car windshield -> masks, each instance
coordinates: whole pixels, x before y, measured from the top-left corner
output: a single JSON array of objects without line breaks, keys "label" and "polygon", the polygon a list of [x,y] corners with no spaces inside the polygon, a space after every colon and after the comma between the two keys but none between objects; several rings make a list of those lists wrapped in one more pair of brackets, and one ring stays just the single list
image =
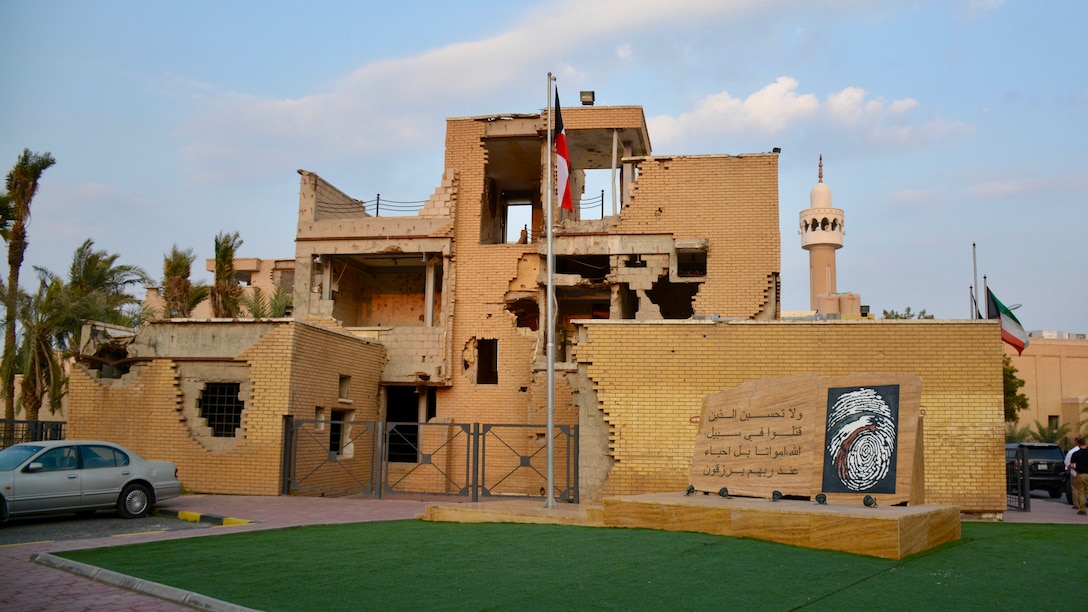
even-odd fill
[{"label": "car windshield", "polygon": [[1064,461],[1064,456],[1059,447],[1028,447],[1028,454],[1030,459],[1036,460],[1059,461]]},{"label": "car windshield", "polygon": [[29,445],[16,445],[0,450],[0,471],[9,471],[13,470],[23,463],[28,458],[42,449],[44,447]]}]

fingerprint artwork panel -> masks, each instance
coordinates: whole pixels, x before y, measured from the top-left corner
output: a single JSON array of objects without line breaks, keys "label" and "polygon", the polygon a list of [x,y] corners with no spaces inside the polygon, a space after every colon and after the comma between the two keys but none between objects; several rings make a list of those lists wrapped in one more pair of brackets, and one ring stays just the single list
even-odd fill
[{"label": "fingerprint artwork panel", "polygon": [[787,498],[814,498],[821,492],[830,503],[858,503],[870,495],[881,505],[924,504],[925,489],[924,464],[922,460],[921,377],[903,373],[854,373],[828,378],[812,372],[754,380],[705,396],[700,416],[690,421],[698,424],[688,481],[696,492],[773,499],[775,492]]},{"label": "fingerprint artwork panel", "polygon": [[896,384],[870,387],[830,388],[828,392],[824,452],[822,489],[827,492],[880,493],[895,493],[898,426],[899,388]]}]

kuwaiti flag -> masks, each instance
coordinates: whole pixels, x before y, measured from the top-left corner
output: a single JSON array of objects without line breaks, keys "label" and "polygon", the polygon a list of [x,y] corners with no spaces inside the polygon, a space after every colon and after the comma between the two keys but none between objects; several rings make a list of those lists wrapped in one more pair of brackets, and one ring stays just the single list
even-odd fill
[{"label": "kuwaiti flag", "polygon": [[558,92],[556,89],[555,98],[555,115],[554,140],[557,158],[557,182],[558,198],[561,208],[573,213],[573,206],[569,179],[571,166],[565,131],[562,119]]},{"label": "kuwaiti flag", "polygon": [[1015,348],[1020,355],[1029,342],[1028,335],[1018,320],[1009,309],[1000,302],[989,288],[987,288],[987,319],[1000,319],[1002,340]]}]

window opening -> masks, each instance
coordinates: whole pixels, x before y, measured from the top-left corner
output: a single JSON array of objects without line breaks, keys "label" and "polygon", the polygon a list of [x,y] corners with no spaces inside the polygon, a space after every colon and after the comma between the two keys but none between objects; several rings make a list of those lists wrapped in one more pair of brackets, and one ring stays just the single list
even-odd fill
[{"label": "window opening", "polygon": [[[584,172],[583,189],[578,203],[579,211],[578,220],[594,220],[613,215],[613,199],[612,172],[610,168],[604,169],[592,169],[586,168]],[[617,171],[617,181],[619,176]]]},{"label": "window opening", "polygon": [[587,280],[598,282],[604,282],[611,269],[608,255],[562,256],[556,255],[556,272],[560,274],[572,274],[577,275]]},{"label": "window opening", "polygon": [[425,422],[429,422],[437,417],[437,395],[435,387],[426,387],[426,391],[427,397]]},{"label": "window opening", "polygon": [[527,199],[507,200],[505,207],[506,215],[504,222],[506,243],[528,244],[534,242],[532,228],[532,201]]},{"label": "window opening", "polygon": [[329,455],[330,459],[341,457],[351,457],[352,444],[351,441],[351,423],[354,419],[354,410],[333,410],[331,413],[331,419],[329,423]]},{"label": "window opening", "polygon": [[707,270],[707,252],[700,250],[677,250],[677,273],[679,277],[702,277],[706,276]]},{"label": "window opening", "polygon": [[241,425],[241,415],[245,404],[239,399],[240,383],[233,382],[207,382],[199,399],[200,415],[212,430],[213,437],[235,437],[236,431]]},{"label": "window opening", "polygon": [[351,398],[350,393],[350,384],[351,376],[339,375],[338,396],[339,400],[346,400],[350,401]]},{"label": "window opening", "polygon": [[477,339],[477,384],[498,384],[498,356],[497,339]]},{"label": "window opening", "polygon": [[418,424],[419,414],[419,398],[416,387],[402,386],[387,386],[386,391],[386,420],[389,425],[388,442],[386,446],[386,460],[390,462],[399,462],[416,463],[419,459],[419,428]]},{"label": "window opening", "polygon": [[523,228],[526,232],[526,243],[531,243],[542,225],[543,211],[541,200],[541,137],[535,133],[483,139],[486,156],[484,193],[481,202],[480,244],[506,244],[518,242]]}]

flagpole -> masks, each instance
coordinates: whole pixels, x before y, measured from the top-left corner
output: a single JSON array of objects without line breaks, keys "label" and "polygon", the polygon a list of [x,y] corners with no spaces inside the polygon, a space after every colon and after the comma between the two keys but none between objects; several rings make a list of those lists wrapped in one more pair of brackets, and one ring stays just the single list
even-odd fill
[{"label": "flagpole", "polygon": [[983,288],[986,292],[987,298],[987,311],[985,317],[988,319],[992,317],[991,313],[989,311],[989,305],[990,301],[989,299],[987,277],[986,275],[983,275]]},{"label": "flagpole", "polygon": [[554,77],[549,71],[548,76],[547,121],[546,222],[547,263],[546,322],[546,381],[547,389],[546,393],[547,419],[546,429],[547,453],[547,482],[544,508],[557,508],[554,496],[554,390],[555,366],[554,355],[555,315],[554,310],[555,292],[553,271],[554,267],[553,234],[554,195],[555,191],[553,180],[553,118],[552,103]]},{"label": "flagpole", "polygon": [[974,319],[980,316],[980,312],[978,306],[978,284],[977,261],[977,250],[976,243],[972,243],[973,269],[973,280],[974,282],[972,290],[972,298],[974,302],[973,306],[975,311],[971,314],[971,318]]}]

